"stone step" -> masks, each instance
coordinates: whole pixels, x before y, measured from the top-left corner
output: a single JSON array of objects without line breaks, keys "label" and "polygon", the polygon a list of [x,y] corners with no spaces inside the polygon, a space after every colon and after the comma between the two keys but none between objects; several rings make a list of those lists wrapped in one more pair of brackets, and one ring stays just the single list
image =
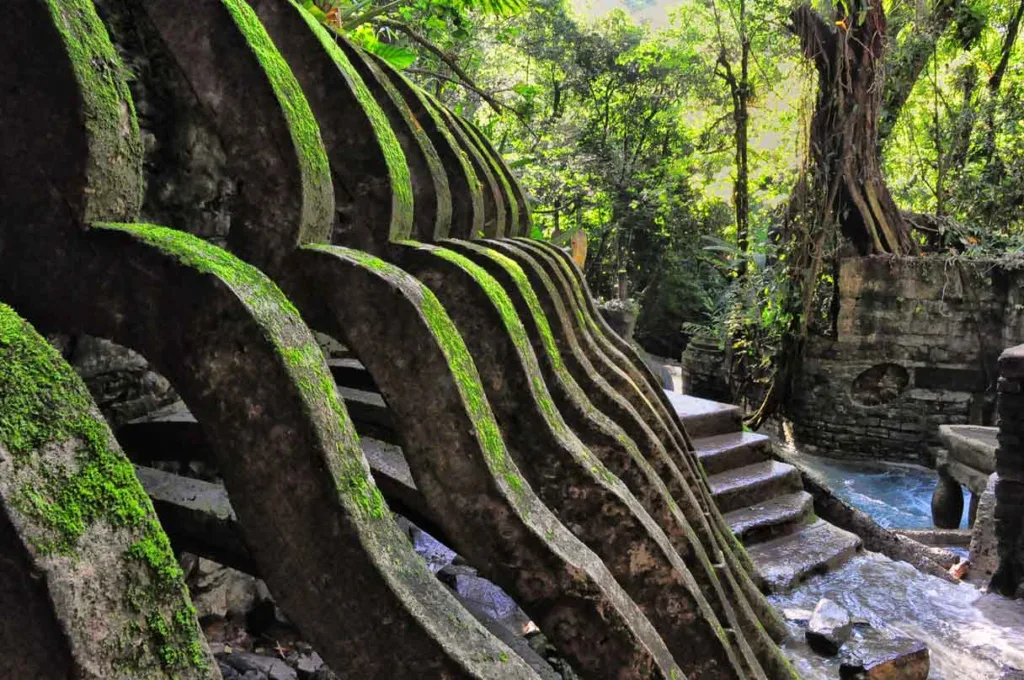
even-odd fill
[{"label": "stone step", "polygon": [[706,437],[694,440],[697,455],[707,474],[712,475],[766,460],[769,458],[770,438],[761,434],[740,431]]},{"label": "stone step", "polygon": [[798,491],[726,513],[724,518],[736,536],[746,545],[752,545],[793,533],[808,522],[813,515],[813,497],[805,491]]},{"label": "stone step", "polygon": [[668,398],[682,421],[687,432],[693,440],[742,430],[742,411],[738,406],[716,402],[674,392],[666,391]]},{"label": "stone step", "polygon": [[771,592],[780,592],[790,589],[812,575],[824,572],[840,565],[857,552],[861,546],[860,538],[825,521],[818,519],[797,532],[749,547],[748,553]]},{"label": "stone step", "polygon": [[713,497],[720,510],[725,513],[765,501],[778,496],[802,490],[802,482],[799,472],[794,466],[774,460],[767,460],[709,476],[708,481]]}]

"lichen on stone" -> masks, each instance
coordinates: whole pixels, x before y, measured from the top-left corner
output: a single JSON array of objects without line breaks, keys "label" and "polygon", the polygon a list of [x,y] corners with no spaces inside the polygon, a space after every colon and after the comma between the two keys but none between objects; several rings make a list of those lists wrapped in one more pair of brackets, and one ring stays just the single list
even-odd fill
[{"label": "lichen on stone", "polygon": [[263,68],[285,116],[295,149],[302,177],[303,209],[299,234],[299,243],[327,241],[333,224],[334,196],[329,164],[320,134],[319,126],[299,84],[287,63],[274,44],[256,14],[244,0],[221,0],[246,40],[251,50]]},{"label": "lichen on stone", "polygon": [[[166,671],[206,670],[207,660],[177,560],[130,462],[117,447],[112,434],[97,412],[85,386],[60,354],[9,308],[0,303],[0,443],[11,456],[15,469],[32,468],[26,479],[34,480],[12,491],[10,507],[30,520],[30,542],[39,556],[76,556],[82,539],[96,524],[126,530],[135,538],[123,557],[141,566],[141,570],[129,569],[125,576],[128,582],[125,605],[140,618],[130,624],[139,630],[130,646],[147,639]],[[73,466],[47,453],[54,446],[74,449]],[[151,623],[168,611],[180,612],[170,622],[155,628]],[[138,673],[147,675],[152,671],[140,667]]]},{"label": "lichen on stone", "polygon": [[45,0],[55,27],[62,37],[81,97],[81,117],[88,139],[89,153],[85,210],[81,218],[86,221],[97,218],[126,218],[137,214],[143,199],[142,165],[143,153],[135,112],[123,72],[124,68],[115,51],[105,27],[98,16],[91,0]]}]

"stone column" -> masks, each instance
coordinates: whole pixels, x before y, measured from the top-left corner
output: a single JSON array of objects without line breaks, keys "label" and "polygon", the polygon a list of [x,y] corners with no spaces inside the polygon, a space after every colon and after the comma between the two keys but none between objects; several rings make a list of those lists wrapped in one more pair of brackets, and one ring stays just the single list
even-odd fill
[{"label": "stone column", "polygon": [[1005,595],[1018,597],[1024,595],[1024,388],[1024,344],[1004,351],[998,361],[1000,377],[998,382],[1000,426],[996,456],[996,471],[998,478],[995,487],[996,504],[995,511],[995,527],[999,558],[999,565],[991,581],[991,588]]}]

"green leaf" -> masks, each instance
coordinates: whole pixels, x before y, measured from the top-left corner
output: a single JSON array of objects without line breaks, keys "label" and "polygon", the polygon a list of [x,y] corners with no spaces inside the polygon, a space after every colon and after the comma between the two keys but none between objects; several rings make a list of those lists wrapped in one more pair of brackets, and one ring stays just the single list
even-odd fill
[{"label": "green leaf", "polygon": [[393,67],[400,70],[407,68],[415,62],[417,55],[414,51],[388,43],[378,42],[367,47],[369,51],[388,62]]}]

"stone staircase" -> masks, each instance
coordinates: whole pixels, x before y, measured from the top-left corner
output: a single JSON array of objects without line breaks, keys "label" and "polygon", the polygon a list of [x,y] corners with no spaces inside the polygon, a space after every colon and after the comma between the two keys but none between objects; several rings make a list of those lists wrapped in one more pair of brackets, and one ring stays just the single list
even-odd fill
[{"label": "stone staircase", "polygon": [[857,536],[815,517],[811,495],[804,491],[799,471],[791,465],[770,459],[770,439],[765,435],[742,431],[742,411],[738,407],[671,392],[666,392],[693,440],[700,460],[707,474],[712,493],[728,524],[747,548],[752,559],[773,592],[788,590],[811,575],[829,570],[844,562],[861,548],[861,541]]}]

